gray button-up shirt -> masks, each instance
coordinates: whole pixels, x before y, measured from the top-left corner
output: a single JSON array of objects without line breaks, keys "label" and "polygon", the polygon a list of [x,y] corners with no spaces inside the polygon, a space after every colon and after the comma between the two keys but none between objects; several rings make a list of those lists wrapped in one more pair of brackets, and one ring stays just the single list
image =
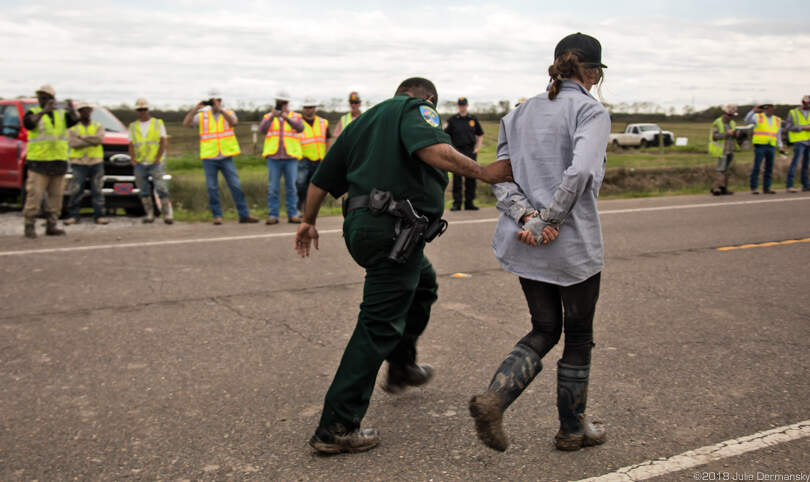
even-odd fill
[{"label": "gray button-up shirt", "polygon": [[[501,120],[497,159],[511,159],[514,182],[497,184],[494,189],[498,201],[497,208],[502,211],[493,240],[494,253],[504,269],[522,277],[563,286],[568,286],[584,281],[603,269],[603,246],[600,221],[597,206],[597,197],[605,173],[606,153],[611,124],[609,112],[578,83],[566,79],[556,100],[550,101],[546,93],[539,94],[523,103]],[[562,220],[558,237],[551,244],[534,247],[518,242],[517,235],[521,228],[518,223],[523,214],[531,210],[549,209],[550,218]]]}]

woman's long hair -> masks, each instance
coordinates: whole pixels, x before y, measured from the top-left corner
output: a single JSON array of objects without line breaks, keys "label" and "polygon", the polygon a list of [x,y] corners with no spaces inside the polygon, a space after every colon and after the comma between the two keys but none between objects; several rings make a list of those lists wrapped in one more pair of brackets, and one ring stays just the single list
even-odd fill
[{"label": "woman's long hair", "polygon": [[553,101],[559,93],[564,79],[577,79],[583,82],[590,70],[596,70],[596,82],[599,86],[599,96],[601,99],[601,85],[604,78],[604,74],[603,69],[599,66],[590,66],[581,62],[574,51],[568,51],[556,58],[553,64],[549,67],[548,71],[551,78],[551,85],[548,91],[548,98]]}]

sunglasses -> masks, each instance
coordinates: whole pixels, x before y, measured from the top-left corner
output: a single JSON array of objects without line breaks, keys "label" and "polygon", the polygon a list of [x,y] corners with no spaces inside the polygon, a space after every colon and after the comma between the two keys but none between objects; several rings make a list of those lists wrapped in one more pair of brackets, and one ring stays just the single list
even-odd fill
[{"label": "sunglasses", "polygon": [[353,100],[348,103],[352,104],[359,104],[362,102]]}]

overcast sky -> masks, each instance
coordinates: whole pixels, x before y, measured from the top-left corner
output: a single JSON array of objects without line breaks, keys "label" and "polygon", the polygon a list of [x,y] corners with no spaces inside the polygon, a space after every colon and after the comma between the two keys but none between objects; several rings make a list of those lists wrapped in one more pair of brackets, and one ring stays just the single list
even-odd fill
[{"label": "overcast sky", "polygon": [[810,93],[810,0],[783,0],[772,3],[744,0],[719,2],[699,1],[558,1],[444,2],[322,1],[179,0],[97,1],[27,0],[23,2],[0,0],[0,66],[0,97],[31,93],[42,83],[53,83],[59,98],[88,99],[110,105],[133,102],[140,95],[163,107],[196,103],[212,86],[222,90],[227,103],[267,104],[274,95],[284,92],[297,104],[309,97],[323,102],[357,89],[365,100],[378,101],[390,96],[399,82],[408,76],[425,76],[436,82],[441,102],[463,95],[475,101],[514,100],[544,91],[555,44],[561,37],[579,30],[599,38],[603,47],[603,62],[609,66],[602,95],[607,103],[651,102],[678,109],[692,104],[699,109],[712,105],[770,100],[779,103],[798,103],[801,95]]}]

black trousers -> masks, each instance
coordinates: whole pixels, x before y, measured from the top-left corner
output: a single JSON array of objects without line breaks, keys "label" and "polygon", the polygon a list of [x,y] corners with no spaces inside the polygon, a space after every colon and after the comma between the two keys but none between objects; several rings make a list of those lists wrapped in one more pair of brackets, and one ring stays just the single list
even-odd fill
[{"label": "black trousers", "polygon": [[589,365],[593,340],[593,321],[599,293],[601,272],[588,279],[575,285],[565,287],[524,278],[519,279],[530,310],[532,330],[517,343],[531,348],[542,358],[558,343],[564,330],[565,335],[563,356],[561,361],[566,364],[580,366]]},{"label": "black trousers", "polygon": [[[476,186],[476,178],[464,177],[454,173],[452,180],[452,187],[453,201],[454,205],[461,206],[462,204],[462,182],[464,186],[464,200],[467,205],[472,205],[475,198]],[[472,159],[477,161],[477,154],[474,153],[460,150],[460,152]]]}]

